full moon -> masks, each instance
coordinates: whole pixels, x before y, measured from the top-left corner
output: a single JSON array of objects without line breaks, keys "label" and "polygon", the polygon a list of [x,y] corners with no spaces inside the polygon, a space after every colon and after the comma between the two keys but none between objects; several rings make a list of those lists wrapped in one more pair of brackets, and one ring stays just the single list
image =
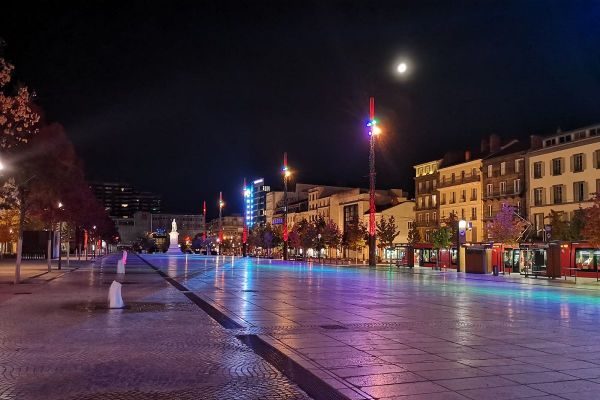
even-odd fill
[{"label": "full moon", "polygon": [[407,67],[406,63],[402,62],[403,63],[398,64],[397,69],[398,73],[402,74],[406,72],[407,71]]}]

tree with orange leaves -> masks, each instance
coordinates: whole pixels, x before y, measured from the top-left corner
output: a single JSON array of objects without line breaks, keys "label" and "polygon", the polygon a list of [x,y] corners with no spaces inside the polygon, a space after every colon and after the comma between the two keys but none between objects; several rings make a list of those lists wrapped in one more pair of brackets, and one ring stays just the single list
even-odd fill
[{"label": "tree with orange leaves", "polygon": [[600,248],[600,193],[595,193],[592,198],[593,203],[592,207],[584,209],[585,215],[585,224],[582,231],[584,238],[590,242],[596,248]]}]

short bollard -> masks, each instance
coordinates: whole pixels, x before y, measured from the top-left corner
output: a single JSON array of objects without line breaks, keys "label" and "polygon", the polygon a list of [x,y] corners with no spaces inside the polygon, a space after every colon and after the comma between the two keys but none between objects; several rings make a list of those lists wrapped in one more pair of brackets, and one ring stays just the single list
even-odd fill
[{"label": "short bollard", "polygon": [[118,281],[113,281],[110,287],[108,299],[109,299],[109,308],[114,309],[120,309],[125,307],[124,303],[122,299],[121,292],[122,285]]},{"label": "short bollard", "polygon": [[124,260],[118,260],[117,265],[117,274],[125,274],[125,265],[123,261]]},{"label": "short bollard", "polygon": [[494,265],[492,269],[493,269],[493,275],[495,276],[499,276],[499,269],[497,265]]}]

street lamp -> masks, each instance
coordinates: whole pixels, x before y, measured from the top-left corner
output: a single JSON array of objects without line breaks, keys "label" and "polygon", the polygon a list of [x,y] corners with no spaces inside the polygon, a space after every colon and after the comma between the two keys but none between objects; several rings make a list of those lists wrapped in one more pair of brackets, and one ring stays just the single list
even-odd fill
[{"label": "street lamp", "polygon": [[[59,226],[58,247],[58,270],[61,270],[62,264],[61,265],[62,259],[62,230],[62,217],[59,221]],[[59,201],[58,203],[58,207],[59,211],[63,211],[63,203]]]},{"label": "street lamp", "polygon": [[223,240],[222,219],[222,210],[224,206],[224,203],[222,197],[222,192],[219,192],[219,221],[218,219],[219,224],[218,229],[219,227],[218,238],[218,244],[219,242],[218,252],[219,256],[221,253],[221,245]]},{"label": "street lamp", "polygon": [[248,228],[247,218],[248,216],[248,204],[251,193],[251,190],[247,186],[246,180],[244,177],[243,186],[243,208],[244,212],[242,214],[243,227],[242,238],[242,253],[243,257],[247,257],[247,250]]},{"label": "street lamp", "polygon": [[287,162],[287,152],[284,152],[284,165],[282,169],[282,172],[284,184],[284,204],[283,227],[283,259],[288,261],[288,228],[287,224],[288,204],[287,193],[288,195],[288,180],[291,175],[291,172],[288,167]]},{"label": "street lamp", "polygon": [[376,266],[376,242],[375,203],[375,178],[376,174],[375,167],[375,137],[381,134],[381,130],[377,125],[377,121],[375,118],[375,111],[374,98],[370,97],[370,118],[367,126],[369,129],[370,144],[369,161],[369,241],[368,245],[369,249],[369,266]]}]

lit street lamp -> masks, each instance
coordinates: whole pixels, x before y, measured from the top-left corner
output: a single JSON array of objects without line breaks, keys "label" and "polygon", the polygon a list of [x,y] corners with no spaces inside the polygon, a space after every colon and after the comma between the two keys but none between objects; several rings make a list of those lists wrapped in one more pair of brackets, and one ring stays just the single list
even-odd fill
[{"label": "lit street lamp", "polygon": [[[59,226],[58,247],[58,270],[61,270],[62,264],[62,218],[60,218],[59,222]],[[59,211],[63,211],[63,206],[62,202],[58,202],[58,207]]]},{"label": "lit street lamp", "polygon": [[369,129],[369,134],[370,138],[369,143],[370,145],[369,160],[369,237],[368,248],[369,246],[369,266],[376,266],[376,237],[375,208],[375,177],[376,173],[375,168],[375,137],[381,133],[381,129],[377,126],[377,122],[375,118],[375,111],[374,98],[370,97],[370,117],[367,125]]},{"label": "lit street lamp", "polygon": [[222,219],[222,210],[224,206],[224,203],[222,197],[222,192],[219,192],[219,209],[218,230],[218,240],[217,238],[219,245],[218,250],[218,254],[221,255],[222,244],[223,240]]},{"label": "lit street lamp", "polygon": [[288,167],[287,162],[287,152],[284,152],[284,165],[282,171],[283,178],[284,184],[284,203],[283,226],[283,259],[288,261],[288,227],[287,223],[288,207],[288,201],[287,197],[288,191],[288,180],[291,175],[291,172]]}]

